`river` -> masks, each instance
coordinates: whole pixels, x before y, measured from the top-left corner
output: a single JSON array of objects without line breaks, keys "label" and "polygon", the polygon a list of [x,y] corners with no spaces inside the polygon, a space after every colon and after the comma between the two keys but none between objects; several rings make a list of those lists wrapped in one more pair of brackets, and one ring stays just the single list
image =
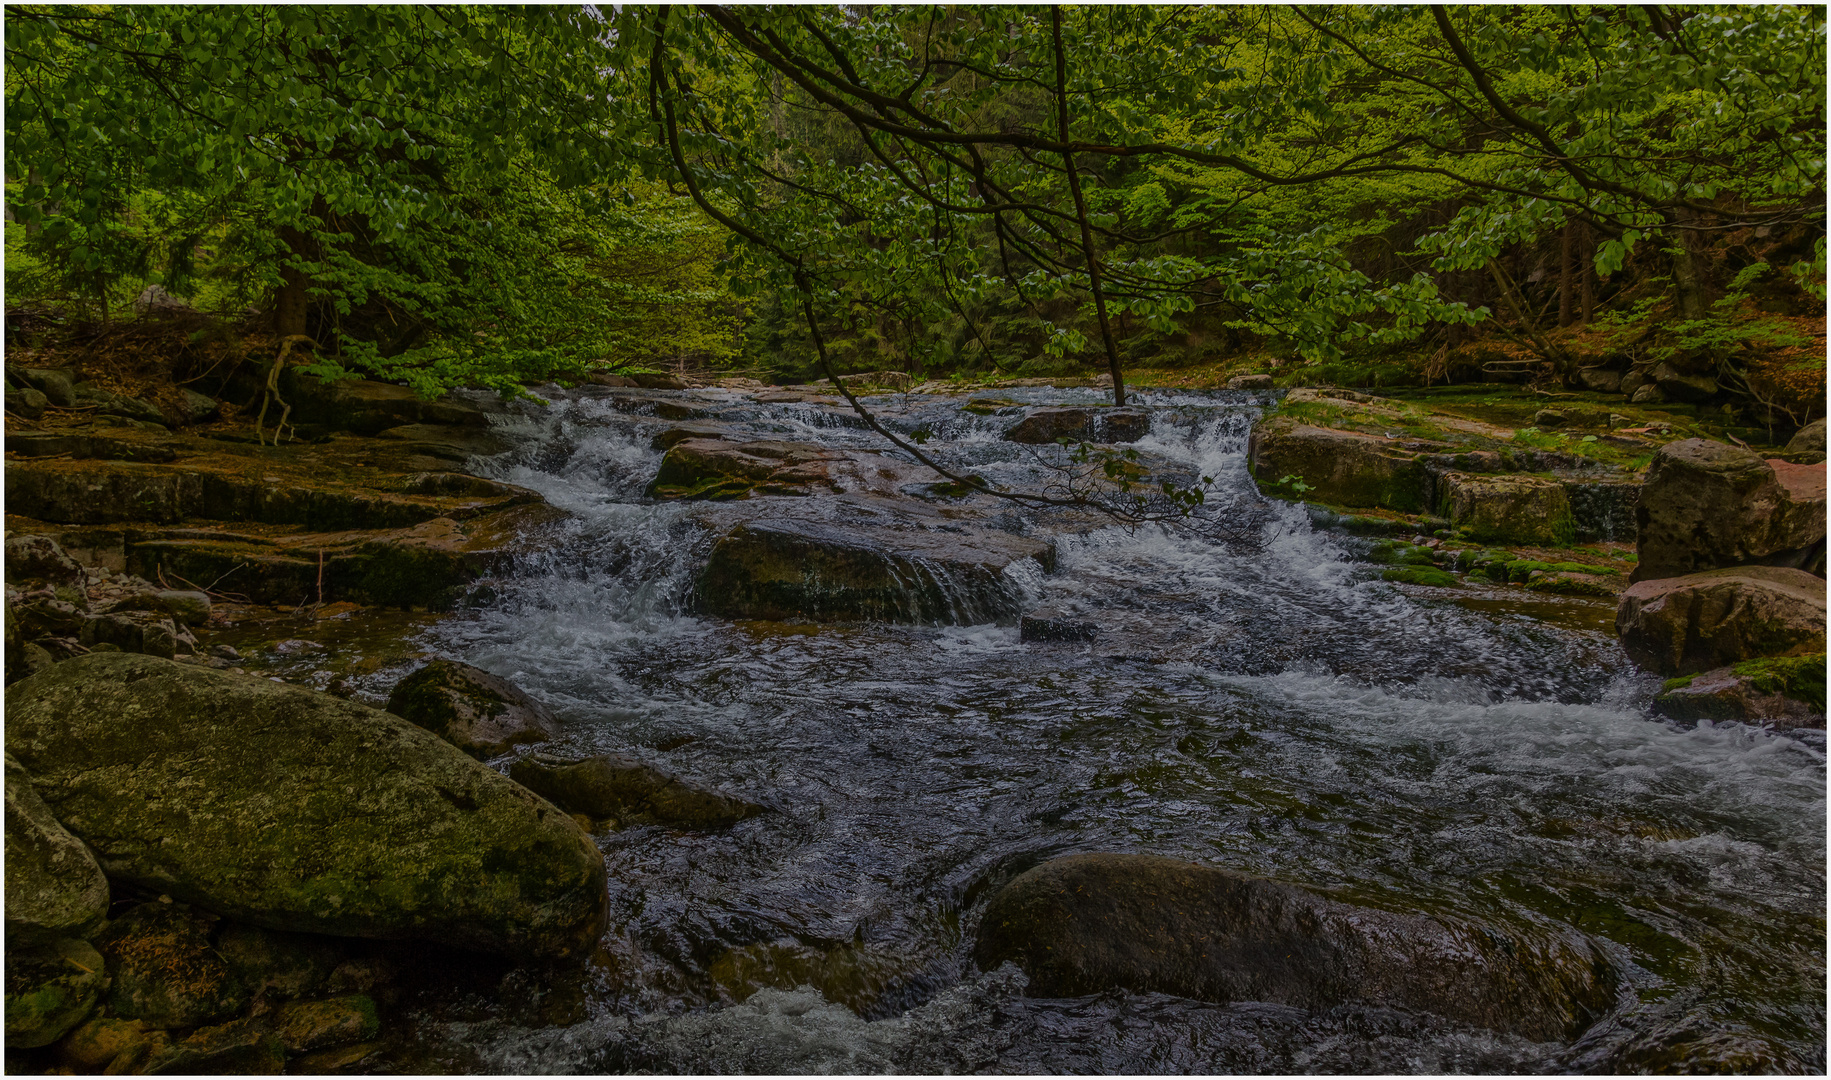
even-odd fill
[{"label": "river", "polygon": [[[1058,570],[1013,582],[1035,604],[1067,605],[1123,632],[1092,643],[1023,643],[1016,625],[925,626],[741,623],[693,615],[690,584],[710,545],[692,506],[643,498],[662,456],[650,446],[652,403],[687,400],[750,432],[838,447],[883,450],[879,438],[814,403],[759,404],[733,391],[563,394],[502,421],[516,448],[473,469],[535,490],[573,515],[497,581],[492,600],[427,630],[424,646],[513,679],[564,719],[560,753],[624,752],[776,808],[725,831],[693,834],[640,826],[598,837],[610,872],[612,930],[579,986],[537,991],[568,998],[557,1023],[530,1021],[510,985],[465,1006],[420,1005],[410,1029],[424,1061],[491,1072],[1285,1072],[1608,1071],[1664,1058],[1824,1071],[1825,745],[1822,731],[1777,735],[1735,724],[1677,727],[1648,714],[1657,680],[1634,671],[1608,631],[1609,605],[1471,585],[1458,592],[1391,585],[1356,557],[1366,541],[1313,529],[1301,506],[1270,504],[1255,543],[1230,545],[1160,528],[1069,528],[1036,511],[1003,526],[1058,538]],[[1043,858],[1085,851],[1144,851],[1265,875],[1357,902],[1516,923],[1567,923],[1598,939],[1626,977],[1617,1011],[1574,1044],[1539,1044],[1397,1011],[1346,1006],[1321,1015],[1264,1003],[1218,1005],[1118,992],[1070,1001],[1024,997],[1016,969],[980,973],[969,960],[975,925],[992,889]],[[1249,393],[1140,393],[1154,427],[1138,447],[1217,478],[1209,506],[1222,515],[1261,505],[1244,470],[1245,437],[1264,400]],[[873,398],[894,426],[931,435],[928,446],[1001,482],[1035,481],[1037,461],[998,435],[1010,417],[962,412],[959,397]],[[998,390],[1015,403],[1099,403],[1095,390]]]}]

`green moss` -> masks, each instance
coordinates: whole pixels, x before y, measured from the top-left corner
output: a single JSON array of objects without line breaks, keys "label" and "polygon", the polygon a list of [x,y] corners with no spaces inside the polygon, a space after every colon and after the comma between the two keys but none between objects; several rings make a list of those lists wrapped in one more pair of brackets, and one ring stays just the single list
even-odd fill
[{"label": "green moss", "polygon": [[1427,566],[1433,566],[1436,562],[1436,556],[1432,549],[1399,541],[1389,541],[1376,542],[1368,552],[1367,561],[1382,564],[1393,564]]},{"label": "green moss", "polygon": [[1693,674],[1674,678],[1666,680],[1662,686],[1662,693],[1668,693],[1688,687],[1697,676]]},{"label": "green moss", "polygon": [[1826,705],[1826,653],[1797,657],[1764,658],[1746,661],[1733,666],[1735,674],[1747,680],[1753,688],[1765,693],[1777,693],[1812,704],[1822,711]]},{"label": "green moss", "polygon": [[1437,587],[1458,587],[1460,583],[1454,575],[1440,570],[1409,566],[1390,568],[1382,572],[1382,577],[1385,581]]}]

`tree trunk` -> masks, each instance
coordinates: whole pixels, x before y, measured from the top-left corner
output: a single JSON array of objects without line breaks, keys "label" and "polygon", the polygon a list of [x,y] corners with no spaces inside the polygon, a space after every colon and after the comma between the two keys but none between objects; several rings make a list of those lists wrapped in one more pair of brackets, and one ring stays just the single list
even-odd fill
[{"label": "tree trunk", "polygon": [[[1709,313],[1706,281],[1699,256],[1697,236],[1692,230],[1680,227],[1671,229],[1672,244],[1668,251],[1671,260],[1677,305],[1681,319],[1691,321],[1705,319]],[[1682,226],[1688,222],[1690,215],[1681,212],[1669,220],[1669,224]]]},{"label": "tree trunk", "polygon": [[1588,327],[1593,319],[1594,311],[1596,277],[1594,264],[1595,250],[1594,239],[1590,228],[1586,223],[1581,226],[1581,233],[1579,246],[1580,256],[1582,311],[1581,317],[1583,326]]},{"label": "tree trunk", "polygon": [[1575,255],[1574,230],[1573,225],[1568,222],[1561,228],[1559,276],[1559,324],[1561,328],[1571,325],[1573,317],[1573,284],[1572,263]]},{"label": "tree trunk", "polygon": [[[276,332],[281,338],[307,335],[310,277],[289,264],[292,260],[315,261],[319,254],[317,242],[310,232],[289,226],[282,226],[277,231],[286,248],[280,268],[282,284],[276,295]],[[328,205],[321,196],[314,199],[312,213],[321,225],[328,223],[329,213]]]}]

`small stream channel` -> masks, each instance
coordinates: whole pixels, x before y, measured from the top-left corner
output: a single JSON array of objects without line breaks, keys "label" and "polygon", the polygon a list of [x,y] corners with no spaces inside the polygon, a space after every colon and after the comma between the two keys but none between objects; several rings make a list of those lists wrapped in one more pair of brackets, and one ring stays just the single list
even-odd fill
[{"label": "small stream channel", "polygon": [[[1469,586],[1457,592],[1392,586],[1353,557],[1366,541],[1312,530],[1301,508],[1274,504],[1260,546],[1230,546],[1154,529],[1060,534],[1058,571],[1013,582],[1035,603],[1065,606],[1124,632],[1090,643],[1022,643],[1016,625],[927,626],[737,623],[690,614],[689,586],[711,543],[686,504],[658,504],[641,496],[660,461],[641,395],[569,392],[503,421],[517,448],[473,469],[536,490],[574,515],[497,582],[492,600],[423,631],[424,647],[512,678],[565,720],[558,753],[626,752],[777,809],[723,832],[683,833],[643,826],[598,837],[610,870],[612,931],[587,974],[557,1023],[539,1025],[505,999],[420,1008],[411,1025],[414,1058],[428,1066],[497,1072],[1312,1072],[1577,1071],[1668,1066],[1824,1071],[1825,747],[1822,731],[1776,735],[1734,724],[1681,729],[1647,713],[1658,680],[1635,672],[1607,630],[1612,604]],[[974,929],[992,890],[1041,859],[1084,851],[1147,851],[1273,877],[1357,902],[1517,923],[1567,923],[1599,939],[1628,977],[1617,1011],[1573,1045],[1539,1044],[1392,1010],[1346,1007],[1321,1015],[1267,1004],[1216,1005],[1124,992],[1070,1000],[1025,998],[1016,969],[980,973],[969,959]],[[1218,478],[1218,511],[1258,504],[1244,466],[1245,437],[1263,402],[1246,393],[1142,393],[1155,425],[1140,447]],[[927,428],[941,452],[1001,482],[1035,479],[1030,452],[998,438],[1011,417],[962,412],[959,397],[874,399],[903,431]],[[878,451],[882,441],[823,408],[711,391],[646,397],[706,404],[719,421],[775,438]],[[1099,404],[1096,390],[1001,390],[1017,403]],[[1002,527],[1049,536],[1051,519],[1003,512]],[[380,698],[400,668],[366,677],[362,696]]]}]

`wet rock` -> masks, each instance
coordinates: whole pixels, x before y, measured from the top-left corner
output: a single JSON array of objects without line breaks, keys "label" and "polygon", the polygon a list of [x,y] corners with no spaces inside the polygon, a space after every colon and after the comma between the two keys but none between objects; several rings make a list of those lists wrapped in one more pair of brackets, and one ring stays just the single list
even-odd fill
[{"label": "wet rock", "polygon": [[636,373],[629,376],[636,386],[643,389],[684,390],[692,388],[692,384],[680,377],[654,373]]},{"label": "wet rock", "polygon": [[340,940],[319,935],[292,933],[230,922],[217,934],[216,951],[254,1001],[291,1000],[309,996],[320,989],[344,960],[345,947]]},{"label": "wet rock", "polygon": [[6,690],[6,746],[27,770],[52,813],[91,848],[107,875],[207,907],[233,919],[272,928],[357,937],[414,938],[514,956],[564,956],[596,941],[606,905],[604,862],[586,834],[549,804],[426,731],[386,712],[267,679],[131,655],[106,653],[61,663]]},{"label": "wet rock", "polygon": [[5,441],[5,452],[23,457],[68,457],[74,459],[88,459],[157,462],[168,462],[176,459],[176,452],[171,447],[154,442],[134,441],[95,434],[81,434],[66,432],[9,433]]},{"label": "wet rock", "polygon": [[476,758],[495,757],[516,745],[548,741],[558,725],[550,710],[534,700],[509,681],[472,666],[449,660],[435,660],[402,680],[393,690],[387,704],[388,711],[436,734]]},{"label": "wet rock", "polygon": [[96,938],[96,945],[104,957],[111,983],[107,1002],[113,1015],[128,1019],[140,1019],[157,1028],[183,1028],[225,1019],[240,1011],[248,1002],[247,990],[209,941],[217,917],[182,904],[152,902],[138,905],[113,922]]},{"label": "wet rock", "polygon": [[1622,391],[1623,373],[1601,368],[1585,368],[1578,371],[1577,380],[1585,389],[1598,393],[1618,393]]},{"label": "wet rock", "polygon": [[1638,666],[1668,675],[1691,674],[1758,657],[1801,656],[1825,651],[1826,582],[1800,570],[1775,567],[1739,567],[1637,582],[1621,594],[1616,623],[1623,647]]},{"label": "wet rock", "polygon": [[169,615],[175,622],[190,626],[199,626],[208,622],[213,605],[209,595],[201,591],[183,590],[154,590],[131,595],[110,605],[108,612],[147,611]]},{"label": "wet rock", "polygon": [[1381,572],[1383,581],[1444,588],[1460,587],[1461,582],[1452,574],[1442,570],[1413,566],[1392,567]]},{"label": "wet rock", "polygon": [[[160,1042],[157,1030],[144,1021],[115,1018],[94,1018],[76,1027],[57,1045],[57,1058],[68,1067],[94,1072],[106,1069],[113,1075],[127,1071],[130,1062],[143,1058]],[[117,1070],[109,1066],[120,1060],[126,1067]]]},{"label": "wet rock", "polygon": [[1799,429],[1789,441],[1785,449],[1791,453],[1813,452],[1824,453],[1826,449],[1826,420],[1821,418]]},{"label": "wet rock", "polygon": [[30,420],[40,419],[44,414],[49,404],[45,395],[36,389],[7,387],[5,391],[5,408],[9,412]]},{"label": "wet rock", "polygon": [[671,425],[656,434],[651,441],[652,448],[665,451],[683,442],[693,439],[724,441],[734,438],[731,429],[717,423],[704,421],[690,421]]},{"label": "wet rock", "polygon": [[695,786],[636,759],[621,755],[602,755],[575,761],[534,753],[512,764],[509,777],[566,811],[594,818],[638,819],[687,828],[722,828],[764,811],[761,806]]},{"label": "wet rock", "polygon": [[1633,581],[1671,577],[1713,568],[1801,558],[1825,538],[1825,467],[1768,462],[1751,450],[1705,439],[1691,439],[1664,445],[1654,456],[1636,508],[1638,559]]},{"label": "wet rock", "polygon": [[243,1019],[199,1030],[154,1055],[146,1062],[145,1071],[147,1075],[279,1075],[287,1066],[284,1045],[262,1019]]},{"label": "wet rock", "polygon": [[1348,1002],[1428,1012],[1480,1026],[1545,1041],[1569,1038],[1606,1011],[1614,999],[1615,975],[1591,943],[1573,931],[1502,929],[1336,903],[1294,887],[1181,861],[1142,855],[1094,854],[1055,859],[1021,875],[994,895],[978,932],[973,958],[983,970],[1012,960],[1028,974],[1032,996],[1069,997],[1121,988],[1140,993],[1159,992],[1215,1002],[1260,1001],[1321,1011]]},{"label": "wet rock", "polygon": [[62,408],[71,408],[76,404],[74,375],[70,369],[37,369],[8,367],[7,376],[18,385],[35,389],[44,395],[49,404]]},{"label": "wet rock", "polygon": [[5,930],[8,947],[43,945],[61,938],[87,938],[100,928],[106,916],[110,897],[109,884],[87,848],[59,824],[33,788],[25,770],[9,754],[5,759]]},{"label": "wet rock", "polygon": [[29,582],[46,582],[65,585],[82,585],[86,580],[83,567],[73,559],[50,537],[39,535],[13,535],[7,537],[5,543],[5,568],[7,584],[16,588],[22,587]]},{"label": "wet rock", "polygon": [[365,995],[350,995],[321,1001],[293,1003],[280,1010],[276,1023],[276,1032],[286,1050],[292,1053],[301,1053],[372,1038],[380,1028],[375,1002]]},{"label": "wet rock", "polygon": [[932,532],[787,520],[744,524],[718,539],[697,582],[695,595],[702,611],[727,618],[780,619],[802,616],[822,621],[875,620],[966,625],[1018,618],[1025,598],[1017,577],[1026,568],[1052,570],[1054,547],[1043,541],[996,532]]},{"label": "wet rock", "polygon": [[1249,374],[1231,377],[1226,385],[1229,390],[1268,390],[1273,389],[1274,385],[1272,376],[1268,374]]},{"label": "wet rock", "polygon": [[1563,485],[1552,479],[1527,475],[1444,473],[1438,481],[1452,524],[1476,541],[1545,545],[1569,544],[1575,529],[1569,499]]},{"label": "wet rock", "polygon": [[90,944],[76,939],[63,939],[38,948],[8,943],[4,975],[4,990],[7,1050],[43,1047],[56,1041],[89,1016],[107,982],[102,958]]},{"label": "wet rock", "polygon": [[305,1055],[291,1064],[295,1075],[318,1075],[335,1073],[355,1068],[369,1058],[385,1049],[385,1045],[380,1042],[368,1042],[324,1050]]},{"label": "wet rock", "polygon": [[653,497],[673,499],[728,499],[757,494],[806,494],[811,485],[832,486],[830,464],[839,456],[819,445],[765,440],[734,444],[721,439],[693,438],[679,441],[667,450],[661,466],[647,493]]},{"label": "wet rock", "polygon": [[1097,623],[1075,613],[1056,608],[1041,608],[1024,614],[1020,622],[1020,641],[1053,642],[1092,641],[1099,637],[1099,627]]},{"label": "wet rock", "polygon": [[1790,659],[1749,661],[1669,681],[1654,703],[1655,711],[1677,720],[1735,721],[1768,724],[1780,730],[1825,727],[1825,658],[1822,653]]},{"label": "wet rock", "polygon": [[[1350,507],[1379,507],[1413,514],[1426,509],[1429,478],[1417,455],[1378,436],[1311,426],[1281,415],[1256,425],[1249,442],[1249,467],[1263,492],[1283,498],[1299,498]],[[1299,491],[1288,478],[1306,486]]]},{"label": "wet rock", "polygon": [[1148,434],[1150,429],[1150,414],[1141,408],[1066,408],[1034,408],[1003,434],[1006,440],[1029,444],[1050,444],[1059,440],[1117,443],[1134,442]]},{"label": "wet rock", "polygon": [[304,424],[317,424],[370,436],[400,426],[420,424],[480,428],[488,427],[487,415],[475,405],[448,394],[437,400],[426,399],[410,388],[357,379],[348,379],[326,382],[316,377],[288,370],[283,395],[293,406],[292,421]]},{"label": "wet rock", "polygon": [[1529,590],[1557,595],[1605,597],[1612,598],[1618,595],[1621,579],[1592,573],[1534,570],[1529,573],[1525,583]]}]

